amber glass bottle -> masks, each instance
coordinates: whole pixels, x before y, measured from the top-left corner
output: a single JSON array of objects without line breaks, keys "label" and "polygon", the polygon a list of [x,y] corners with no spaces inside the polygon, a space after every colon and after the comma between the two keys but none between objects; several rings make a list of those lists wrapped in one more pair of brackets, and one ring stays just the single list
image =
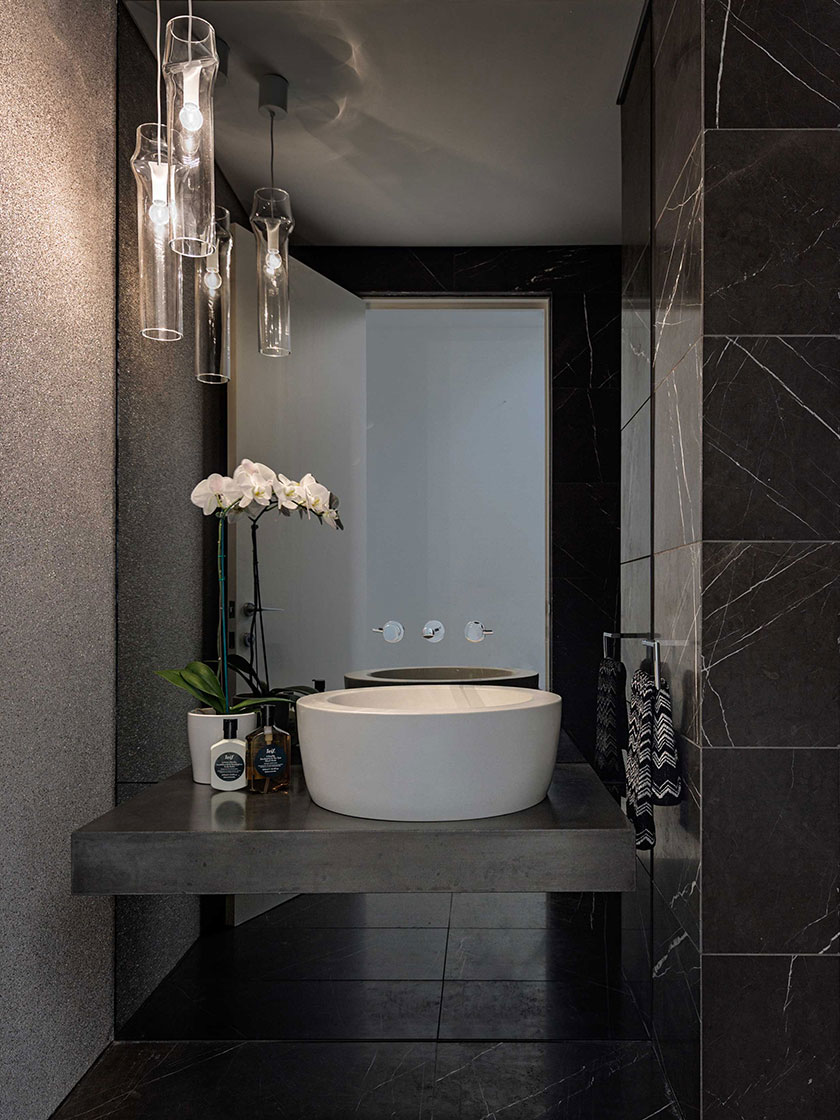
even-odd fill
[{"label": "amber glass bottle", "polygon": [[247,736],[246,758],[248,790],[255,793],[288,792],[290,776],[291,738],[288,732],[280,727],[279,707],[268,706],[263,709],[261,726]]}]

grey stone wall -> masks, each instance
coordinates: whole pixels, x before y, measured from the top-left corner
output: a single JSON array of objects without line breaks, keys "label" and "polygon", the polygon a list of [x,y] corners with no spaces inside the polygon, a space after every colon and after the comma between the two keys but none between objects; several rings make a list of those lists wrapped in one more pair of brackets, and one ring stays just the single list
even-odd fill
[{"label": "grey stone wall", "polygon": [[107,0],[32,0],[4,6],[0,62],[3,74],[0,116],[0,272],[0,412],[3,522],[0,549],[4,662],[2,760],[3,881],[0,893],[2,1024],[0,1047],[0,1111],[4,1117],[44,1120],[111,1039],[113,1016],[113,908],[110,900],[70,896],[69,832],[112,806],[114,785],[114,515],[115,9]]}]

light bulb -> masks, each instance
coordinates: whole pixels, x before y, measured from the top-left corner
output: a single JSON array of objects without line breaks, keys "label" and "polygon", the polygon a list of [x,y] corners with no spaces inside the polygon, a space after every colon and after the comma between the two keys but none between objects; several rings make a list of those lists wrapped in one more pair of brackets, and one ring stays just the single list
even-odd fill
[{"label": "light bulb", "polygon": [[203,281],[206,288],[211,291],[216,291],[222,286],[222,279],[218,271],[207,270],[204,275]]},{"label": "light bulb", "polygon": [[163,226],[169,222],[169,209],[167,204],[158,200],[152,202],[148,208],[148,216],[151,222],[157,226]]},{"label": "light bulb", "polygon": [[272,277],[276,272],[282,268],[283,262],[281,254],[273,251],[269,251],[266,256],[265,265],[265,271],[268,276]]},{"label": "light bulb", "polygon": [[181,109],[179,113],[179,120],[184,129],[190,132],[196,132],[200,130],[204,122],[204,117],[198,105],[192,102],[186,102]]}]

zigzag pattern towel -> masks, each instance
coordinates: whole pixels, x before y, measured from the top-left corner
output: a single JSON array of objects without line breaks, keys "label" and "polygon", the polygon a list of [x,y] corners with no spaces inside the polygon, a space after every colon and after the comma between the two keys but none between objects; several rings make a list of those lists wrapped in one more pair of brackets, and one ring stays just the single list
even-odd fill
[{"label": "zigzag pattern towel", "polygon": [[623,752],[628,746],[628,725],[626,701],[626,671],[622,662],[613,658],[605,657],[599,667],[596,709],[595,770],[603,780],[616,782],[625,780]]},{"label": "zigzag pattern towel", "polygon": [[651,797],[655,805],[669,806],[678,804],[682,795],[682,785],[676,748],[672,714],[672,707],[670,693],[666,682],[662,680],[659,688],[655,693],[653,704],[653,716],[654,720]]},{"label": "zigzag pattern towel", "polygon": [[653,677],[643,668],[634,673],[631,684],[627,773],[627,816],[634,825],[636,833],[636,848],[644,850],[652,849],[656,841],[652,802],[652,745],[654,724],[653,707],[655,689]]}]

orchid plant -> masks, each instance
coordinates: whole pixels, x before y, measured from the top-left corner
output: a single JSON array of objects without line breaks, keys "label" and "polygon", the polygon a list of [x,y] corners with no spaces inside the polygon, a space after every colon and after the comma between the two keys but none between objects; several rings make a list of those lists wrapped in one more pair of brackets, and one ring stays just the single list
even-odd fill
[{"label": "orchid plant", "polygon": [[[299,686],[283,690],[272,690],[269,683],[259,578],[257,532],[259,520],[271,510],[288,517],[296,511],[302,518],[314,518],[336,530],[344,529],[338,513],[338,498],[308,472],[298,483],[262,464],[244,458],[231,477],[214,474],[198,483],[191,493],[191,501],[207,515],[218,518],[217,567],[219,587],[218,674],[204,662],[192,662],[182,670],[159,670],[158,675],[191,693],[202,705],[222,714],[246,711],[260,704],[285,700],[290,703],[299,695],[310,690]],[[255,610],[252,618],[251,663],[228,652],[226,597],[226,530],[229,520],[246,515],[251,523]],[[249,682],[253,694],[246,699],[231,703],[229,667]],[[262,677],[255,662],[257,654],[256,630],[259,626],[263,660]]]}]

